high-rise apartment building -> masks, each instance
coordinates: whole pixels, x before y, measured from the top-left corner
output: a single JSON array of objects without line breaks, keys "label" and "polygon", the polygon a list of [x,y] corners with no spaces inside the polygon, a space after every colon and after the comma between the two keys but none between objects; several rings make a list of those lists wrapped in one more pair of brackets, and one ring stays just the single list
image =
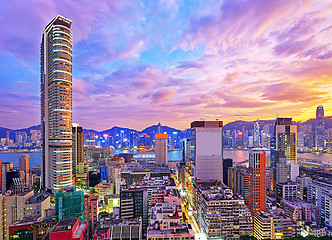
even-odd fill
[{"label": "high-rise apartment building", "polygon": [[237,239],[242,235],[252,235],[252,217],[249,210],[245,204],[243,197],[238,195],[233,194],[231,189],[222,184],[217,183],[213,184],[202,183],[196,185],[196,199],[197,203],[195,203],[194,208],[196,210],[197,222],[200,228],[204,234],[206,239]]},{"label": "high-rise apartment building", "polygon": [[78,167],[80,162],[84,163],[84,137],[83,128],[74,123],[72,125],[72,170],[73,178],[76,179],[76,174],[78,171]]},{"label": "high-rise apartment building", "polygon": [[292,124],[292,118],[277,118],[275,123],[273,136],[271,139],[271,167],[275,169],[279,158],[279,156],[283,156],[289,161],[293,161],[297,164],[297,126]]},{"label": "high-rise apartment building", "polygon": [[167,143],[168,139],[167,134],[160,133],[156,133],[155,136],[155,164],[158,165],[166,165],[167,163],[167,156],[168,150]]},{"label": "high-rise apartment building", "polygon": [[41,114],[42,170],[42,183],[44,189],[48,189],[53,191],[57,191],[64,187],[72,185],[72,43],[71,20],[61,16],[56,16],[45,28],[43,33],[40,47],[41,81]]},{"label": "high-rise apartment building", "polygon": [[254,150],[249,153],[249,208],[252,214],[256,213],[254,212],[266,211],[266,151],[260,151]]},{"label": "high-rise apartment building", "polygon": [[191,123],[192,133],[192,138],[191,138],[193,149],[192,148],[193,153],[192,155],[193,159],[192,168],[196,180],[204,181],[213,180],[223,180],[223,171],[222,167],[223,153],[223,148],[222,141],[223,135],[222,131],[223,123],[222,121],[195,121]]},{"label": "high-rise apartment building", "polygon": [[316,112],[315,131],[315,148],[321,150],[324,148],[324,142],[325,138],[324,134],[325,130],[324,109],[321,105],[317,107]]}]

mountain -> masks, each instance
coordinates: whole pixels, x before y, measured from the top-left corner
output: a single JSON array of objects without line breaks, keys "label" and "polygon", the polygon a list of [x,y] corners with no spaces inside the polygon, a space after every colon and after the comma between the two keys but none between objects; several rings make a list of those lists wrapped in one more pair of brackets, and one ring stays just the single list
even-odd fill
[{"label": "mountain", "polygon": [[9,132],[9,138],[12,139],[15,137],[15,131],[11,129],[0,127],[0,138],[6,138],[7,136],[7,132]]},{"label": "mountain", "polygon": [[104,134],[113,135],[120,134],[122,130],[126,135],[133,131],[135,132],[139,132],[137,130],[126,128],[115,126],[110,129],[99,132],[100,134]]},{"label": "mountain", "polygon": [[[158,132],[158,125],[153,125],[145,128],[144,130],[140,131],[133,129],[115,126],[109,129],[101,131],[97,131],[92,129],[83,129],[84,134],[88,135],[92,134],[99,134],[103,135],[104,134],[113,135],[120,134],[123,130],[126,136],[128,134],[132,131],[139,133],[145,133],[149,135],[152,135]],[[225,124],[223,128],[225,130],[235,130],[233,129],[241,130],[245,129],[252,130],[253,126],[256,121],[243,121],[239,120]],[[27,128],[19,129],[15,130],[2,127],[0,127],[0,138],[6,138],[8,131],[10,139],[15,139],[15,132],[25,132],[30,135],[30,130],[40,130],[40,125],[35,125],[37,126],[32,126]],[[178,134],[179,137],[184,138],[190,138],[191,133],[190,129],[182,130],[184,131],[178,129],[167,126],[162,126],[162,132],[165,132],[170,135],[174,133]],[[332,128],[332,116],[326,116],[325,119],[325,129]],[[261,126],[268,124],[272,127],[276,120],[257,120]],[[316,119],[310,119],[300,124],[307,125],[311,124],[313,127]],[[298,126],[300,122],[295,122]]]},{"label": "mountain", "polygon": [[[184,138],[188,138],[190,137],[190,133],[187,133],[186,129],[185,131],[184,131],[176,129],[171,127],[165,126],[161,126],[161,132],[164,133],[166,132],[168,135],[177,134],[179,137]],[[159,132],[159,125],[154,125],[150,126],[141,131],[141,133],[145,133],[151,136],[155,135],[154,134]]]}]

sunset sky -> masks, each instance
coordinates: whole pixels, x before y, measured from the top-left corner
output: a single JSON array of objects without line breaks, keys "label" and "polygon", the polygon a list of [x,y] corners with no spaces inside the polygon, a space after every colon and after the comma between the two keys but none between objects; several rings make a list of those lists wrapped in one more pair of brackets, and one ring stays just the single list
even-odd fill
[{"label": "sunset sky", "polygon": [[62,15],[72,20],[73,42],[73,120],[86,128],[102,130],[116,125],[140,130],[160,120],[163,124],[183,129],[188,128],[191,121],[200,119],[213,120],[217,118],[226,122],[240,120],[273,119],[277,116],[291,117],[295,120],[306,120],[314,117],[317,105],[323,104],[326,116],[332,115],[332,2],[328,0],[230,0],[218,1],[206,0],[196,1],[154,0],[138,1],[82,0],[78,1],[62,0],[6,0],[0,2],[0,126],[16,129],[40,124],[40,71],[39,60],[41,35],[45,26],[57,15]]}]

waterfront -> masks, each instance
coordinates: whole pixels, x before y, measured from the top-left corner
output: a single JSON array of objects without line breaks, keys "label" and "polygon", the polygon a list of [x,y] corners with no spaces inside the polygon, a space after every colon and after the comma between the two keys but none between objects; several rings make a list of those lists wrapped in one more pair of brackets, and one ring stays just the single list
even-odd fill
[{"label": "waterfront", "polygon": [[[27,154],[30,155],[30,163],[31,167],[36,167],[34,166],[40,165],[41,159],[40,152],[11,152],[7,153],[0,153],[0,158],[1,162],[12,162],[16,168],[18,165],[18,158],[23,155]],[[249,151],[241,150],[237,150],[233,151],[229,150],[224,150],[223,155],[224,158],[232,158],[235,163],[244,163],[248,160],[249,156]],[[318,161],[323,162],[332,162],[332,154],[328,154],[324,153],[325,154],[305,153],[298,153],[298,158],[309,159]],[[168,153],[168,161],[181,161],[182,157],[182,151],[172,151]],[[125,153],[129,153],[129,150],[114,150],[112,154]]]}]

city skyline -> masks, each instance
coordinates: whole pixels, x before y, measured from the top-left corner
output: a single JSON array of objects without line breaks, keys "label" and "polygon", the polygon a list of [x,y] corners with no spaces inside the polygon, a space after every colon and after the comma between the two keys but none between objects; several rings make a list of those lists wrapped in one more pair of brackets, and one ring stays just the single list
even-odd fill
[{"label": "city skyline", "polygon": [[325,116],[332,116],[330,95],[331,89],[331,65],[332,50],[330,45],[332,5],[326,1],[257,1],[205,1],[194,4],[184,1],[139,2],[131,1],[90,3],[86,0],[79,6],[72,2],[52,1],[41,4],[31,1],[20,3],[13,1],[0,5],[0,13],[6,19],[0,25],[3,30],[0,34],[1,88],[0,93],[3,99],[0,104],[1,126],[16,129],[34,125],[39,122],[40,107],[39,96],[39,49],[40,37],[45,26],[58,14],[73,20],[73,120],[86,128],[102,130],[112,126],[126,126],[136,129],[160,121],[181,129],[188,128],[190,122],[202,118],[207,120],[222,119],[225,123],[237,120],[273,119],[277,116],[291,117],[296,121],[314,118],[317,105],[324,105]]}]

